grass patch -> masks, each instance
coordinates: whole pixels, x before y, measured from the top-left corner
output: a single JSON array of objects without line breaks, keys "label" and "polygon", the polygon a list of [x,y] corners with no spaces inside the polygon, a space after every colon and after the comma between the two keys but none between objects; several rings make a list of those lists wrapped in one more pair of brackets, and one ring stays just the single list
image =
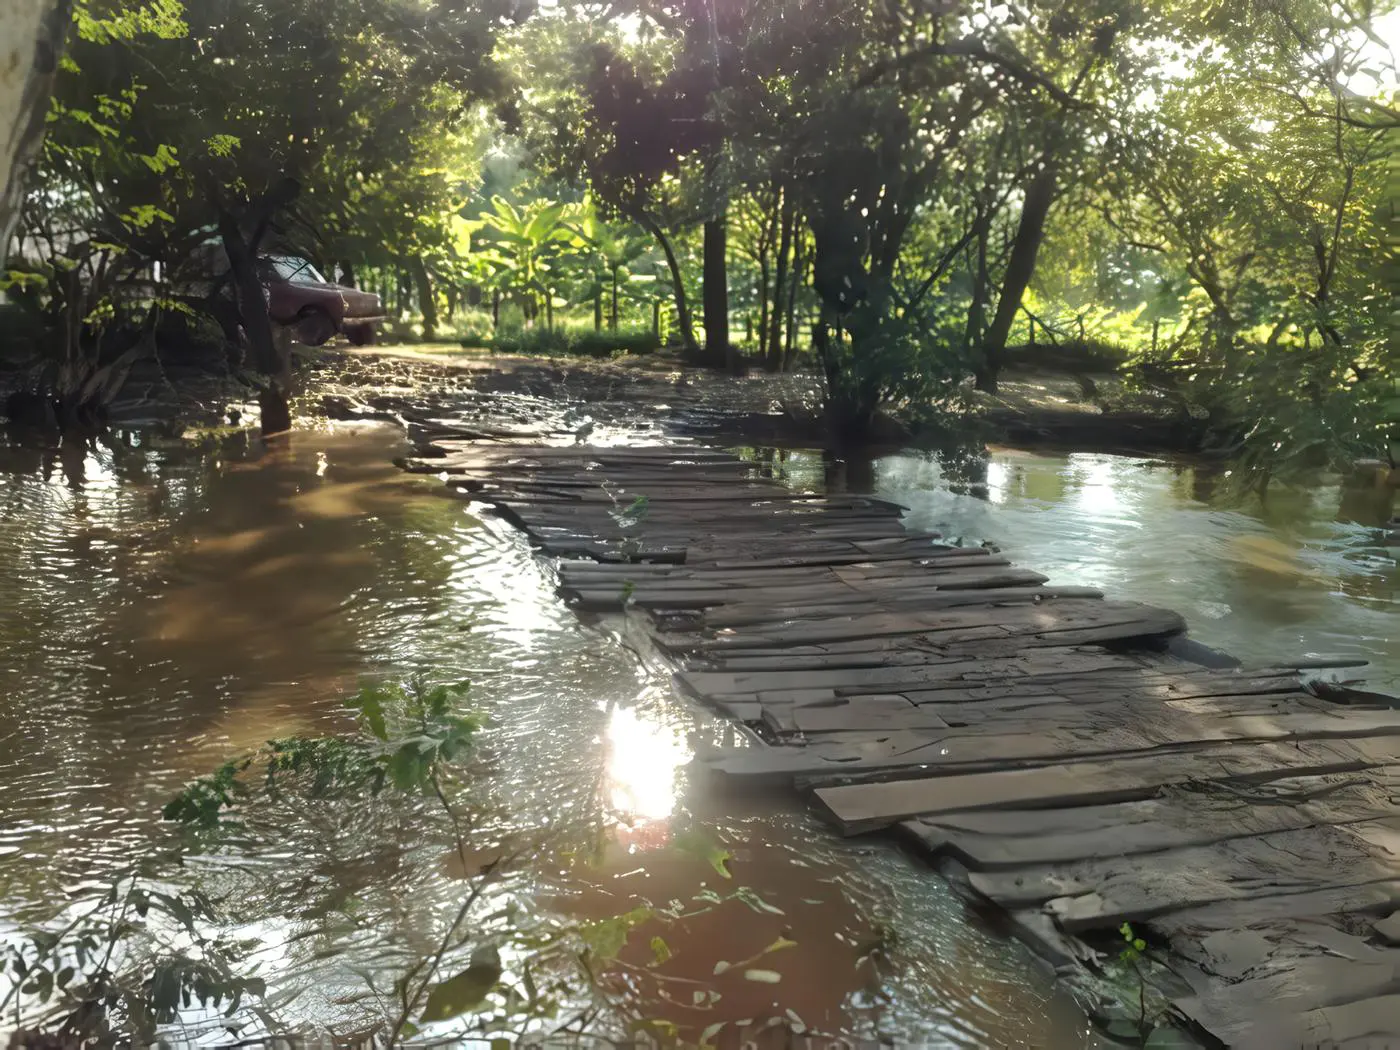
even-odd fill
[{"label": "grass patch", "polygon": [[[623,329],[616,331],[601,331],[590,329],[557,329],[548,330],[536,328],[529,330],[503,330],[489,341],[490,348],[501,353],[553,356],[580,356],[598,359],[607,359],[618,356],[633,356],[653,353],[660,348],[660,339],[648,328]],[[463,345],[480,345],[467,343],[464,339]]]}]

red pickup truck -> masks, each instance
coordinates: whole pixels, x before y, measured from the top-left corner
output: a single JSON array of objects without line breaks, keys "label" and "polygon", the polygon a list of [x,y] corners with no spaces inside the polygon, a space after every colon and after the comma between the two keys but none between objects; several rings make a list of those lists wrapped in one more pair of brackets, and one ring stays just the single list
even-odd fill
[{"label": "red pickup truck", "polygon": [[328,282],[309,261],[292,256],[269,255],[258,258],[259,275],[268,297],[269,313],[274,323],[294,327],[298,341],[309,346],[320,346],[341,331],[354,345],[366,345],[373,342],[376,324],[385,320],[379,295]]}]

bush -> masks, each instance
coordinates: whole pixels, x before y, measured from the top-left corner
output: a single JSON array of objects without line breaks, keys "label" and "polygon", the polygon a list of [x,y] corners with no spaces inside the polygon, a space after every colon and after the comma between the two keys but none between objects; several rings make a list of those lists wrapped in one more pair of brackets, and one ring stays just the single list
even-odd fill
[{"label": "bush", "polygon": [[[591,329],[537,328],[529,330],[502,330],[488,343],[492,349],[501,353],[554,356],[583,356],[601,359],[608,359],[620,353],[628,355],[642,355],[652,353],[659,349],[659,340],[653,331],[645,328],[625,329],[617,331],[599,331]],[[463,340],[463,345],[480,345]]]}]

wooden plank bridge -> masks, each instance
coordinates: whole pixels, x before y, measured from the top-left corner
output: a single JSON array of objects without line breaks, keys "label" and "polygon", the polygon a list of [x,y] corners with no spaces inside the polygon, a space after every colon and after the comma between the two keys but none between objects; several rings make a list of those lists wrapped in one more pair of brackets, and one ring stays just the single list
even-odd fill
[{"label": "wooden plank bridge", "polygon": [[1082,939],[1130,923],[1182,965],[1192,980],[1169,1004],[1175,1019],[1223,1045],[1260,1048],[1400,1046],[1400,710],[1334,704],[1308,690],[1299,666],[1212,669],[1173,655],[1163,641],[1185,630],[1179,615],[1078,587],[1054,587],[990,549],[954,547],[901,526],[901,507],[872,497],[792,492],[729,453],[691,445],[614,448],[551,445],[506,432],[464,434],[440,427],[423,435],[409,470],[440,474],[454,490],[492,505],[557,562],[561,594],[580,611],[626,613],[643,621],[657,647],[673,660],[680,689],[754,730],[758,743],[705,757],[715,776],[740,791],[771,783],[795,784],[844,833],[894,830],[976,894],[1002,908],[1017,932],[1054,963],[1071,966],[1093,957]]}]

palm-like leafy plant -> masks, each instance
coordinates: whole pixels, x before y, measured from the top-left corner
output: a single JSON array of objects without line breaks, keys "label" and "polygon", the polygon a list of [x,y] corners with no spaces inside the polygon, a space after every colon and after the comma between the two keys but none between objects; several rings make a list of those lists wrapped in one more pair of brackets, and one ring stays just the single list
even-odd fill
[{"label": "palm-like leafy plant", "polygon": [[595,304],[595,322],[601,322],[601,306],[604,293],[609,297],[609,330],[616,331],[619,326],[619,304],[622,285],[638,276],[632,272],[636,264],[652,249],[652,238],[640,231],[630,229],[618,230],[601,219],[589,201],[585,201],[571,227],[586,275],[586,292],[578,299],[592,299]]},{"label": "palm-like leafy plant", "polygon": [[477,232],[482,247],[473,253],[485,272],[488,283],[519,303],[529,323],[539,315],[540,301],[544,303],[547,328],[552,328],[554,297],[559,277],[557,261],[569,248],[574,238],[568,219],[575,206],[564,202],[538,200],[518,207],[499,195],[492,198],[492,208],[480,214]]}]

